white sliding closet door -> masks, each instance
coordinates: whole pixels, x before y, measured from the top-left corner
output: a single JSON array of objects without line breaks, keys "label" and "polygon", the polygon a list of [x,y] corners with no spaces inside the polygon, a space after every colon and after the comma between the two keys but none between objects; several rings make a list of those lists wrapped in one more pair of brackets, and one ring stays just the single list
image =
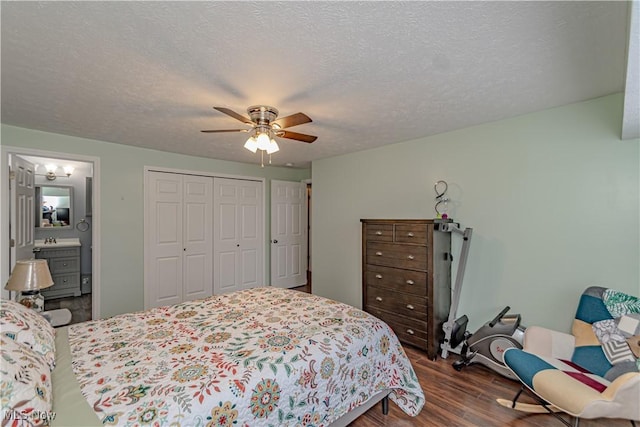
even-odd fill
[{"label": "white sliding closet door", "polygon": [[184,175],[183,180],[183,205],[184,219],[183,228],[184,232],[183,239],[184,246],[183,250],[184,258],[183,279],[183,301],[201,299],[212,295],[213,291],[212,249],[213,239],[213,225],[211,220],[213,183],[211,177]]},{"label": "white sliding closet door", "polygon": [[145,304],[147,308],[179,303],[183,301],[206,297],[212,295],[212,224],[211,220],[212,202],[212,178],[159,172],[149,172],[146,191],[147,213],[147,274],[145,278]]},{"label": "white sliding closet door", "polygon": [[214,178],[214,293],[219,294],[263,285],[263,263],[264,241],[263,220],[262,216],[263,204],[262,183],[257,181],[222,178]]}]

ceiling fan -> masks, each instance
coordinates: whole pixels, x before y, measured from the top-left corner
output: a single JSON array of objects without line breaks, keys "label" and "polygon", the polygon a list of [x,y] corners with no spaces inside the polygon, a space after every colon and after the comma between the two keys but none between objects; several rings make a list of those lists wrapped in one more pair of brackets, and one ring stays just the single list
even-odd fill
[{"label": "ceiling fan", "polygon": [[279,151],[279,146],[273,137],[280,137],[310,143],[314,142],[318,137],[314,136],[290,131],[284,129],[299,125],[312,122],[312,119],[302,112],[277,119],[279,111],[274,107],[259,105],[247,107],[248,118],[230,109],[223,107],[213,107],[214,109],[230,116],[252,127],[244,129],[201,130],[201,132],[208,133],[237,132],[249,132],[250,136],[243,147],[255,153],[259,148],[263,156],[265,151],[270,155],[275,152]]}]

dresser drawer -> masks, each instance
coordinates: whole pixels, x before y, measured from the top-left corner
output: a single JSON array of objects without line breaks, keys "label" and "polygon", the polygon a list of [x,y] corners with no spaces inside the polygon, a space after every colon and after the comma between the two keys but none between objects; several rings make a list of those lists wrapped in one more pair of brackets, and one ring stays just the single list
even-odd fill
[{"label": "dresser drawer", "polygon": [[65,258],[52,258],[48,260],[49,268],[52,274],[52,275],[62,273],[80,272],[79,257],[67,257]]},{"label": "dresser drawer", "polygon": [[366,230],[366,236],[367,241],[393,242],[393,224],[369,224]]},{"label": "dresser drawer", "polygon": [[427,299],[419,297],[414,295],[401,293],[390,289],[370,286],[367,291],[367,298],[366,302],[367,306],[396,313],[408,317],[426,318],[427,312]]},{"label": "dresser drawer", "polygon": [[367,251],[366,260],[367,264],[386,266],[390,267],[403,268],[426,271],[427,265],[427,247],[423,246],[405,245],[401,244],[387,243],[367,242]]},{"label": "dresser drawer", "polygon": [[401,243],[413,243],[417,244],[426,245],[427,239],[427,226],[424,224],[395,224],[395,237],[394,241]]},{"label": "dresser drawer", "polygon": [[427,322],[403,317],[395,314],[373,308],[365,310],[380,319],[389,325],[401,342],[410,344],[422,349],[427,349],[428,339],[427,326]]},{"label": "dresser drawer", "polygon": [[411,294],[423,297],[427,297],[427,275],[423,272],[408,270],[372,265],[366,265],[366,285],[393,289],[399,292]]}]

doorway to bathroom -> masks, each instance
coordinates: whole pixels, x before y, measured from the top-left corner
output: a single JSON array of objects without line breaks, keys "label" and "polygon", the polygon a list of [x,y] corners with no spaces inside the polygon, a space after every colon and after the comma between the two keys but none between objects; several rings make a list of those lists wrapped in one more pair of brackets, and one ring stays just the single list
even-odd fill
[{"label": "doorway to bathroom", "polygon": [[[99,260],[94,252],[98,241],[98,234],[94,225],[97,219],[95,200],[99,194],[96,190],[94,177],[98,160],[79,156],[35,150],[16,150],[8,153],[6,158],[9,165],[18,160],[29,165],[33,174],[33,194],[29,212],[19,212],[25,210],[14,198],[14,189],[10,190],[9,265],[13,266],[16,260],[28,257],[47,259],[55,285],[41,291],[45,298],[44,311],[66,309],[71,312],[71,324],[99,317],[99,293],[96,264]],[[32,230],[20,231],[19,215],[32,215],[25,223],[33,226]],[[17,244],[20,234],[32,236],[31,247]]]}]

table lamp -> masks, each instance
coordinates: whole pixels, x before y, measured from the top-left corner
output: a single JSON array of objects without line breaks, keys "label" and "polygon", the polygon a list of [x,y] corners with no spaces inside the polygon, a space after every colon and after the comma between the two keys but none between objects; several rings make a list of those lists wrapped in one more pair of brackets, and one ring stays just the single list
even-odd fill
[{"label": "table lamp", "polygon": [[40,289],[48,288],[54,284],[48,267],[47,260],[43,259],[31,259],[27,260],[17,260],[8,281],[5,286],[6,290],[18,292],[17,301],[23,305],[38,311],[44,311],[44,296],[40,293]]}]

